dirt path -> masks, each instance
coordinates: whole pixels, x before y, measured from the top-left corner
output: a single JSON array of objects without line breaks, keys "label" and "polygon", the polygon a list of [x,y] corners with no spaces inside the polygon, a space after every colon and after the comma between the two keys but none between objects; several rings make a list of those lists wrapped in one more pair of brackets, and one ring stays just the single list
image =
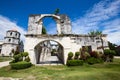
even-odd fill
[{"label": "dirt path", "polygon": [[10,61],[6,61],[4,62],[0,62],[0,68],[6,66],[8,66]]},{"label": "dirt path", "polygon": [[0,77],[0,80],[24,80],[21,78],[17,78],[5,77]]},{"label": "dirt path", "polygon": [[120,58],[120,56],[114,56],[114,58]]}]

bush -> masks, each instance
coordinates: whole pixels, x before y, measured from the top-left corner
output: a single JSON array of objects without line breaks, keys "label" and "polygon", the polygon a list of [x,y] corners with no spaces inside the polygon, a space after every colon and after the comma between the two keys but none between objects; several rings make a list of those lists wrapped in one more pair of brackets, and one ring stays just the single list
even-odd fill
[{"label": "bush", "polygon": [[30,62],[30,60],[29,56],[25,58],[26,63],[27,62]]},{"label": "bush", "polygon": [[104,52],[105,55],[109,55],[110,53],[110,49],[105,49]]},{"label": "bush", "polygon": [[15,62],[22,61],[22,55],[20,54],[15,55],[13,57]]},{"label": "bush", "polygon": [[92,58],[88,58],[86,61],[87,63],[92,65],[93,64],[99,63],[103,63],[103,60],[101,58],[97,58],[91,57]]},{"label": "bush", "polygon": [[70,52],[68,54],[68,60],[72,60],[73,54],[74,53]]},{"label": "bush", "polygon": [[114,50],[106,49],[104,51],[105,56],[106,55],[115,55],[116,53]]},{"label": "bush", "polygon": [[79,56],[80,54],[80,52],[75,52],[75,56]]},{"label": "bush", "polygon": [[79,59],[85,60],[90,57],[90,54],[87,52],[82,52],[80,57],[82,57]]},{"label": "bush", "polygon": [[12,69],[24,69],[29,67],[33,65],[29,62],[24,61],[20,61],[22,62],[12,63],[10,64]]},{"label": "bush", "polygon": [[105,57],[105,61],[109,62],[113,62],[114,55],[117,53],[113,50],[107,49],[104,50]]},{"label": "bush", "polygon": [[90,54],[87,52],[84,53],[84,54],[86,57],[86,59],[90,57]]},{"label": "bush", "polygon": [[80,54],[80,52],[75,52],[75,56],[74,59],[78,59]]},{"label": "bush", "polygon": [[28,56],[28,52],[24,52],[21,54],[25,57]]},{"label": "bush", "polygon": [[91,52],[90,53],[91,57],[98,58],[99,58],[99,53],[97,51],[93,51]]},{"label": "bush", "polygon": [[67,66],[79,66],[83,65],[83,60],[68,60],[67,62]]},{"label": "bush", "polygon": [[115,55],[117,53],[113,50],[111,50],[110,53],[111,55]]}]

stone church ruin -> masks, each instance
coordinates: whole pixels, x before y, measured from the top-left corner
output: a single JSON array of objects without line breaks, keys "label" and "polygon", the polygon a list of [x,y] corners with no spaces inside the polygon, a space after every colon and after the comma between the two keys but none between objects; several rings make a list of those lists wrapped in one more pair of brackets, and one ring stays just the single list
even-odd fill
[{"label": "stone church ruin", "polygon": [[[32,63],[35,64],[54,64],[54,63],[66,64],[67,59],[69,51],[70,52],[76,53],[74,52],[79,51],[79,49],[85,46],[88,46],[90,51],[96,50],[97,51],[102,51],[101,46],[102,45],[101,42],[100,38],[97,36],[93,37],[95,38],[90,38],[92,37],[88,35],[76,34],[72,34],[72,29],[71,22],[68,16],[63,14],[56,15],[54,14],[42,14],[38,15],[31,15],[29,16],[28,27],[28,31],[26,35],[25,33],[25,44],[24,48],[25,52],[28,52]],[[51,17],[56,21],[57,29],[57,34],[49,35],[51,34],[44,34],[43,36],[42,31],[43,23],[42,19],[46,17]],[[103,45],[107,48],[108,44],[106,38],[107,35],[103,34],[102,36],[104,43]]]}]

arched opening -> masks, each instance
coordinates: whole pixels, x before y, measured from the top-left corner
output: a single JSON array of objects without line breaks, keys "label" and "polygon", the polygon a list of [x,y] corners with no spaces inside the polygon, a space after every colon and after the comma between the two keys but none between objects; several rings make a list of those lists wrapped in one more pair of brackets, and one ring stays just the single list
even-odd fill
[{"label": "arched opening", "polygon": [[43,25],[42,23],[43,26],[46,30],[47,34],[57,34],[57,28],[56,24],[57,24],[55,20],[51,17],[45,17],[41,20],[43,21]]},{"label": "arched opening", "polygon": [[55,41],[51,40],[47,40],[43,41],[36,45],[34,49],[35,53],[36,60],[36,64],[63,64],[64,62],[64,50],[63,46],[59,43]]}]

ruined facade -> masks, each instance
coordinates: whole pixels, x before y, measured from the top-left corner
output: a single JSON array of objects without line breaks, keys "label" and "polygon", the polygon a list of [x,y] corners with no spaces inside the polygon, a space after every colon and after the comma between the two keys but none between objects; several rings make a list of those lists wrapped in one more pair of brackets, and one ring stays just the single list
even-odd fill
[{"label": "ruined facade", "polygon": [[[79,49],[85,46],[88,46],[90,51],[96,50],[97,51],[102,51],[101,45],[102,46],[101,40],[99,36],[95,36],[93,37],[88,35],[84,35],[72,34],[72,28],[70,18],[69,20],[68,16],[64,15],[45,14],[41,14],[39,15],[30,15],[29,18],[28,27],[28,31],[26,35],[25,36],[25,45],[24,50],[28,52],[32,63],[34,64],[38,64],[46,62],[48,62],[52,61],[55,57],[54,57],[50,55],[52,47],[52,46],[49,42],[49,41],[53,41],[56,42],[58,47],[56,53],[58,54],[56,55],[60,61],[61,62],[64,64],[66,64],[67,59],[69,51],[70,52],[76,53],[74,52],[79,51]],[[44,35],[40,34],[42,33],[42,19],[45,17],[51,17],[56,21],[57,29],[57,34],[51,35],[48,34]],[[104,34],[102,35],[103,43],[104,48],[108,48],[108,44],[106,38],[107,35]],[[50,60],[46,60],[49,58],[50,58]],[[44,59],[41,58],[45,57],[44,58]]]},{"label": "ruined facade", "polygon": [[72,33],[71,29],[72,31],[71,27],[71,23],[69,19],[66,15],[61,15],[47,14],[43,14],[39,15],[30,15],[28,25],[28,34],[41,34],[42,32],[42,28],[43,24],[42,19],[45,17],[51,17],[55,20],[57,24],[56,23],[57,27],[57,31],[58,35],[61,34],[71,34]]}]

